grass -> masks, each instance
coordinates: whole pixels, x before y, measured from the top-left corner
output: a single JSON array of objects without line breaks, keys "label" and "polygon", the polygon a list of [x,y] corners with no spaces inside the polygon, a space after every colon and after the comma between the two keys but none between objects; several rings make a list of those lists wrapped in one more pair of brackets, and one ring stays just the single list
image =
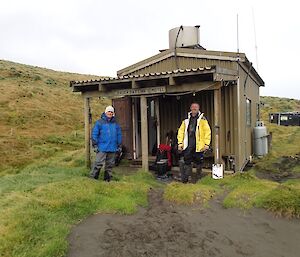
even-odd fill
[{"label": "grass", "polygon": [[183,205],[191,204],[195,204],[195,203],[207,205],[208,201],[217,194],[222,192],[224,190],[216,183],[219,181],[215,181],[208,177],[205,177],[195,184],[185,184],[177,182],[172,182],[166,186],[164,194],[164,198],[169,201],[174,202],[178,204],[185,204]]},{"label": "grass", "polygon": [[176,182],[172,182],[167,186],[165,191],[164,194],[164,198],[170,201],[180,204],[192,204],[197,203],[204,204],[204,205],[216,194],[217,190],[209,186],[201,184],[184,184]]},{"label": "grass", "polygon": [[[142,171],[136,173],[123,167],[114,168],[115,180],[109,184],[87,178],[88,171],[84,168],[83,135],[83,110],[82,101],[79,95],[72,94],[69,87],[69,80],[85,80],[95,76],[66,73],[0,60],[0,221],[0,257],[55,256],[64,256],[67,249],[66,238],[72,226],[91,214],[98,213],[111,213],[132,214],[141,206],[147,206],[147,193],[149,188],[159,186],[150,174]],[[271,154],[256,162],[256,169],[249,172],[226,177],[220,181],[206,177],[196,184],[171,183],[165,187],[164,198],[179,204],[197,204],[208,205],[210,199],[217,195],[226,194],[223,203],[226,208],[235,207],[246,209],[254,207],[265,208],[281,216],[300,217],[300,180],[288,180],[282,184],[257,178],[255,174],[261,171],[280,172],[279,166],[290,169],[295,173],[299,172],[299,166],[280,166],[282,157],[288,155],[295,156],[299,150],[298,145],[293,142],[299,142],[300,136],[299,128],[291,127],[280,127],[266,123],[273,134],[273,146]],[[299,110],[300,101],[270,97],[262,97],[264,104],[262,116],[266,121],[268,112]],[[97,118],[109,100],[92,100],[93,119]]]},{"label": "grass", "polygon": [[267,156],[260,160],[256,160],[256,169],[259,173],[259,171],[275,172],[280,172],[281,168],[286,170],[293,171],[297,172],[297,169],[299,172],[299,165],[292,166],[293,162],[291,161],[285,163],[283,157],[295,156],[300,154],[299,146],[296,142],[300,142],[300,131],[299,127],[288,127],[280,126],[272,124],[268,124],[268,128],[271,133],[272,131],[272,145],[271,152]]},{"label": "grass", "polygon": [[217,195],[225,195],[223,202],[223,206],[226,208],[232,208],[249,209],[254,207],[266,209],[273,212],[277,216],[291,217],[300,218],[300,180],[287,181],[287,182],[281,184],[277,182],[256,178],[254,171],[245,173],[239,173],[234,175],[230,175],[221,180],[215,180],[208,176],[204,178],[195,184],[171,183],[166,187],[164,197],[168,200],[180,204],[204,204],[204,206],[208,206],[211,198]]},{"label": "grass", "polygon": [[261,96],[261,101],[263,105],[262,108],[261,112],[262,120],[267,121],[268,121],[269,117],[268,118],[269,113],[280,112],[300,111],[300,100],[295,99],[285,98],[266,96]]},{"label": "grass", "polygon": [[268,115],[270,112],[299,111],[300,107],[300,100],[279,98],[277,97],[262,97],[262,101],[264,105],[262,109],[262,117],[273,136],[272,144],[272,148],[269,154],[263,158],[255,160],[255,168],[245,173],[228,176],[221,180],[214,180],[210,177],[206,177],[196,184],[190,184],[172,183],[166,186],[164,197],[170,201],[181,204],[190,204],[201,203],[207,205],[210,199],[216,195],[221,194],[225,194],[223,201],[223,206],[227,208],[234,207],[244,209],[249,209],[253,207],[264,208],[274,213],[279,216],[294,217],[300,218],[300,179],[288,180],[283,183],[279,183],[264,179],[260,179],[256,176],[263,172],[272,174],[277,173],[295,174],[300,173],[300,167],[298,157],[300,152],[298,143],[300,140],[300,131],[299,127],[284,127],[268,123]]},{"label": "grass", "polygon": [[88,172],[84,167],[75,165],[82,156],[82,151],[72,151],[29,165],[17,174],[6,175],[0,178],[0,256],[32,256],[33,252],[35,256],[64,256],[67,249],[67,243],[66,238],[70,230],[71,226],[79,222],[87,216],[96,213],[112,213],[131,214],[135,212],[138,206],[147,206],[147,193],[149,189],[158,185],[150,174],[141,171],[129,176],[122,175],[122,167],[115,170],[118,181],[113,181],[109,184],[105,182],[92,180],[87,177]]},{"label": "grass", "polygon": [[300,166],[299,162],[295,161],[295,157],[299,156],[300,153],[299,146],[296,142],[300,142],[300,131],[299,127],[295,126],[278,126],[278,125],[269,123],[268,118],[269,113],[277,112],[300,111],[300,100],[283,98],[273,97],[262,97],[262,101],[264,104],[261,111],[263,120],[264,120],[269,132],[272,133],[272,145],[271,150],[267,156],[261,159],[256,160],[255,167],[257,173],[263,172],[272,174],[273,173],[277,174],[284,173],[300,173]]},{"label": "grass", "polygon": [[294,183],[290,184],[288,182],[277,186],[276,188],[268,192],[268,193],[265,197],[261,203],[260,207],[265,208],[275,213],[279,216],[292,217],[300,218],[300,180],[294,181]]},{"label": "grass", "polygon": [[[100,76],[85,75],[63,72],[59,72],[48,69],[21,64],[0,60],[0,157],[0,173],[8,168],[21,168],[30,163],[34,160],[45,156],[45,154],[52,155],[59,151],[70,150],[70,141],[74,142],[73,134],[77,132],[81,133],[83,126],[83,102],[79,94],[72,93],[69,84],[69,80],[82,80],[99,77]],[[104,106],[110,103],[110,100],[100,99],[94,99],[91,103],[93,114],[93,120],[97,119],[103,110]],[[77,149],[83,148],[82,141],[80,137],[76,139]],[[51,147],[51,151],[47,152],[47,147]],[[67,140],[68,144],[60,143]],[[57,145],[57,149],[53,148]]]}]

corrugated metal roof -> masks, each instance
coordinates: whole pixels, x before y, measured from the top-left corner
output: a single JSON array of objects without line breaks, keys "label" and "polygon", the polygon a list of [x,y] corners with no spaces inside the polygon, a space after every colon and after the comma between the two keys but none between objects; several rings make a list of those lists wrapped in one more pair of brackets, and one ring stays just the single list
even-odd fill
[{"label": "corrugated metal roof", "polygon": [[[181,48],[177,48],[175,53],[174,49],[169,49],[156,55],[150,57],[140,61],[122,69],[117,72],[118,76],[123,75],[127,75],[151,65],[159,63],[171,57],[175,57],[183,56],[192,58],[212,60],[234,61],[237,62],[237,61],[241,62],[245,60],[245,53],[226,52],[206,50],[197,49]],[[182,68],[180,69],[189,68],[193,67],[181,67],[179,63],[178,67],[175,66],[167,70]],[[203,65],[199,64],[198,67],[211,66],[209,65]],[[173,62],[174,66],[176,64]],[[196,66],[192,68],[196,68]],[[159,72],[162,70],[158,70]]]},{"label": "corrugated metal roof", "polygon": [[106,77],[95,80],[75,81],[71,81],[70,83],[71,85],[89,83],[95,82],[112,81],[121,81],[126,79],[130,79],[148,77],[154,77],[164,75],[168,75],[192,72],[196,72],[200,71],[211,70],[216,67],[212,66],[208,66],[206,67],[191,68],[185,69],[178,69],[170,71],[157,72],[149,73],[142,74],[128,75],[113,77]]}]

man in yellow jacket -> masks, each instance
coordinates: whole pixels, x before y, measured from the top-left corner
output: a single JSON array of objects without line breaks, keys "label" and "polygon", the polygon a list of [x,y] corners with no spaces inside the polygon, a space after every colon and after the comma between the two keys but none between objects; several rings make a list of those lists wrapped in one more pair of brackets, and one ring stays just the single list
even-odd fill
[{"label": "man in yellow jacket", "polygon": [[[210,148],[209,147],[211,140],[211,130],[207,120],[200,111],[200,107],[198,103],[192,103],[189,110],[191,110],[188,114],[188,118],[182,121],[182,123],[178,131],[178,150],[183,152],[183,159],[184,163],[180,166],[181,172],[181,178],[183,183],[188,183],[188,176],[191,175],[192,177],[192,182],[196,183],[201,176],[203,159],[203,153]],[[192,162],[196,163],[196,175],[192,171]]]}]

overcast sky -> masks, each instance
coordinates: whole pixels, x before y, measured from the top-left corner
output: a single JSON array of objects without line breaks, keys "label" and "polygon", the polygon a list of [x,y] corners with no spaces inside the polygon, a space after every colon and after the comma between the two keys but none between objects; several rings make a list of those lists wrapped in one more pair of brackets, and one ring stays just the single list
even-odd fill
[{"label": "overcast sky", "polygon": [[[265,81],[266,87],[262,89],[260,94],[295,98],[300,99],[299,65],[300,31],[300,5],[295,1],[290,0],[280,1],[271,1],[255,0],[249,1],[221,0],[207,1],[199,0],[195,1],[159,0],[144,1],[140,0],[70,0],[0,0],[0,58],[13,61],[65,71],[112,76],[116,76],[116,71],[131,64],[158,53],[159,49],[168,48],[168,29],[182,25],[201,25],[200,32],[200,44],[209,50],[237,51],[236,26],[237,12],[239,16],[239,41],[240,51],[245,53]],[[255,46],[254,19],[256,31],[258,62],[255,53]]]}]

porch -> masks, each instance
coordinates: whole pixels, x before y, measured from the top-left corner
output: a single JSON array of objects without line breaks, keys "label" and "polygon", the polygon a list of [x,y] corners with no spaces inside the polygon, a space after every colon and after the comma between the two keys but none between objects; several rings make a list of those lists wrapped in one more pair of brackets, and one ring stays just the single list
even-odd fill
[{"label": "porch", "polygon": [[73,91],[82,93],[85,103],[86,157],[87,166],[90,162],[90,135],[89,102],[91,97],[107,97],[113,99],[113,104],[116,110],[116,114],[124,136],[123,142],[126,148],[129,159],[141,160],[143,169],[148,171],[150,160],[149,156],[153,149],[165,141],[166,134],[172,131],[175,136],[182,120],[186,118],[191,102],[198,102],[212,129],[212,151],[207,158],[211,163],[222,163],[227,165],[231,170],[235,170],[235,153],[239,146],[237,130],[234,125],[238,122],[235,113],[237,112],[235,94],[237,75],[236,71],[214,66],[210,67],[200,67],[195,69],[176,70],[156,73],[122,76],[115,78],[108,78],[92,81],[71,81]]},{"label": "porch", "polygon": [[[131,161],[129,167],[137,168],[141,168],[142,166],[142,157],[140,157]],[[179,179],[180,177],[180,170],[179,166],[172,166],[171,171],[171,172],[175,178]],[[204,163],[204,167],[202,169],[202,173],[205,175],[211,174],[212,170],[210,166],[206,163]],[[150,165],[155,163],[155,161],[156,157],[151,155],[148,156],[149,160],[149,166],[152,166]],[[224,172],[226,174],[233,174],[234,172],[233,170],[225,169]],[[196,172],[196,168],[194,166],[193,168],[193,172]]]}]

